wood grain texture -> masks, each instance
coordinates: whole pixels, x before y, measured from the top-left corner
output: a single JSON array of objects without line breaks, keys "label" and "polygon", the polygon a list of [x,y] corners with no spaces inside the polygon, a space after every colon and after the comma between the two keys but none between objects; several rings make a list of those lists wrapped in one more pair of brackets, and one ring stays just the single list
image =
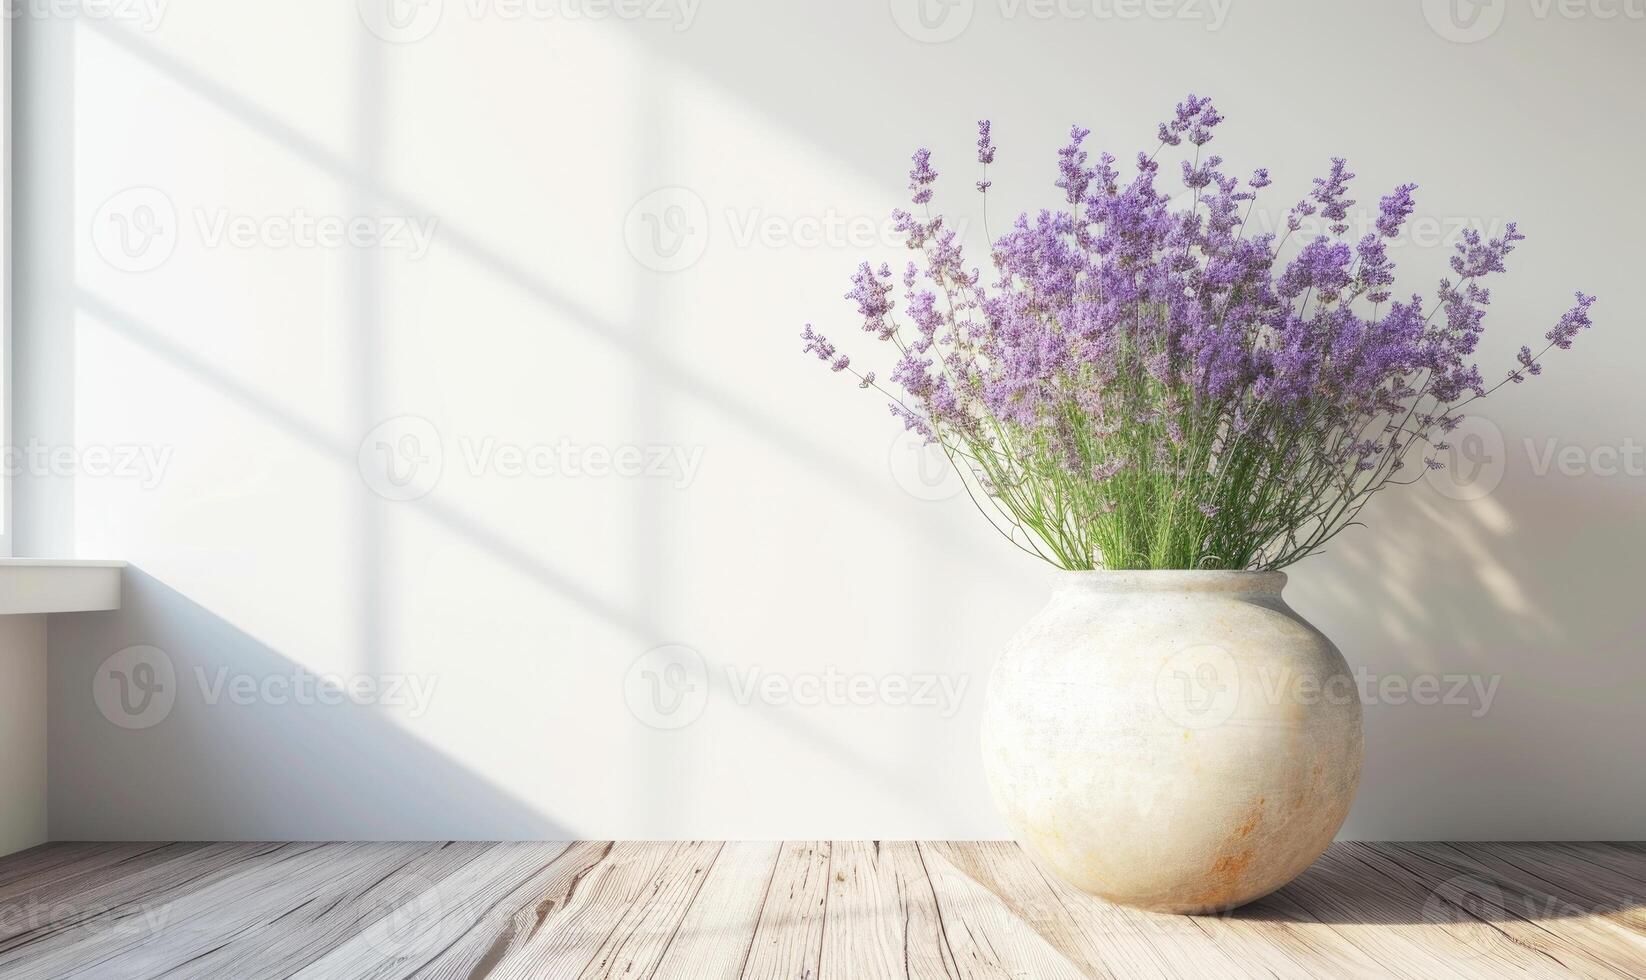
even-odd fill
[{"label": "wood grain texture", "polygon": [[1158,916],[1117,907],[1073,890],[1004,842],[684,842],[173,843],[53,844],[0,859],[0,975],[9,978],[119,977],[479,980],[483,978],[663,978],[667,980],[863,980],[969,978],[1442,977],[1646,977],[1646,849],[1637,844],[1338,844],[1297,881],[1259,902],[1220,916]]}]

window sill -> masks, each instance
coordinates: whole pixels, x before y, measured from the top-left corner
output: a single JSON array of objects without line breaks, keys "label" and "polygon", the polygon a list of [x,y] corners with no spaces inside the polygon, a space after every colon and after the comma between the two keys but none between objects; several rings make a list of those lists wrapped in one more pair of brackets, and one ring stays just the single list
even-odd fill
[{"label": "window sill", "polygon": [[26,559],[0,559],[0,615],[20,615],[111,610],[120,608],[122,572],[127,563],[120,561]]}]

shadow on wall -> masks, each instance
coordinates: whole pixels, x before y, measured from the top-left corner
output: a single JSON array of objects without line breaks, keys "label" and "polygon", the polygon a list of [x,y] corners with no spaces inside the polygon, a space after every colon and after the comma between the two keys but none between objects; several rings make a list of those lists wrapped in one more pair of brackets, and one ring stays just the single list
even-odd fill
[{"label": "shadow on wall", "polygon": [[[93,826],[99,839],[118,827],[121,839],[255,840],[260,839],[572,839],[572,831],[407,733],[391,716],[420,696],[409,683],[397,692],[380,687],[381,703],[327,703],[289,683],[303,668],[137,568],[126,573],[122,611],[53,618],[50,627],[50,810],[54,840],[82,839]],[[231,685],[245,677],[273,694],[239,698]],[[258,778],[219,782],[211,774],[256,768]],[[135,646],[142,648],[111,662],[106,658]]]}]

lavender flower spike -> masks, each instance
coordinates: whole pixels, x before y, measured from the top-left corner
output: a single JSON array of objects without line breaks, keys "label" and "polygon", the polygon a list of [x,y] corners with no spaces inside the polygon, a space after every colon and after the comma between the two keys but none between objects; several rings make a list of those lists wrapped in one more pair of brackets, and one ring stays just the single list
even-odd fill
[{"label": "lavender flower spike", "polygon": [[[1431,299],[1395,287],[1397,270],[1388,246],[1415,211],[1414,184],[1401,184],[1380,199],[1375,231],[1348,239],[1351,174],[1341,156],[1287,215],[1282,235],[1247,230],[1254,197],[1272,181],[1261,167],[1242,183],[1205,146],[1224,119],[1209,99],[1190,94],[1157,129],[1158,145],[1124,173],[1111,153],[1087,154],[1088,130],[1075,125],[1057,156],[1056,206],[1022,215],[990,245],[987,272],[968,262],[956,222],[900,210],[894,216],[915,261],[895,277],[889,264],[860,264],[848,293],[866,332],[888,343],[893,364],[884,385],[808,324],[801,335],[806,353],[890,397],[889,412],[961,464],[961,476],[1013,545],[1063,568],[1279,569],[1317,552],[1357,519],[1368,500],[1401,478],[1415,445],[1426,469],[1440,469],[1447,442],[1471,401],[1543,373],[1542,357],[1590,328],[1594,297],[1581,292],[1546,334],[1542,351],[1524,345],[1490,387],[1474,358],[1491,304],[1490,284],[1524,236],[1511,223],[1495,238],[1467,229]],[[937,174],[923,148],[914,154],[909,186],[917,206],[930,204]],[[997,153],[987,120],[979,122],[978,163],[986,169]],[[1179,205],[1161,178],[1178,173],[1193,192]],[[1318,213],[1327,234],[1296,234]],[[1177,167],[1155,159],[1166,147],[1180,147]]]}]

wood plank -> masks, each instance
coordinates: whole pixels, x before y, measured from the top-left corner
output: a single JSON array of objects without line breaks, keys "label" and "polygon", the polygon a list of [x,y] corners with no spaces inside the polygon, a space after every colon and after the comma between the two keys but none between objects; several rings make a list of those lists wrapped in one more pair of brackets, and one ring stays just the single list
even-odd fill
[{"label": "wood plank", "polygon": [[740,977],[751,950],[762,907],[773,878],[781,848],[777,842],[727,843],[722,849],[657,966],[655,980],[735,980]]},{"label": "wood plank", "polygon": [[160,844],[145,843],[120,845],[45,869],[35,874],[0,887],[0,940],[25,930],[30,922],[41,924],[68,911],[83,909],[85,896],[115,882],[205,846],[198,843]]},{"label": "wood plank", "polygon": [[[381,842],[363,845],[349,853],[329,845],[331,863],[325,876],[283,884],[284,897],[263,904],[263,916],[220,945],[167,973],[168,980],[189,980],[193,978],[234,977],[238,980],[286,977],[348,941],[386,912],[391,914],[432,882],[438,882],[492,846],[468,843]],[[423,943],[425,933],[409,938],[412,943]]]},{"label": "wood plank", "polygon": [[1543,866],[1571,873],[1574,890],[1591,896],[1595,903],[1637,909],[1646,904],[1646,854],[1637,853],[1632,847],[1612,844],[1566,843],[1525,843],[1505,845],[1453,845],[1471,853],[1477,848],[1486,848],[1479,853],[1495,853],[1512,860],[1522,856],[1538,859]]},{"label": "wood plank", "polygon": [[1011,844],[853,842],[766,844],[598,843],[70,844],[38,848],[0,863],[0,974],[9,978],[133,976],[367,978],[371,980],[541,977],[846,980],[970,977],[1305,977],[1646,976],[1646,853],[1634,844],[1337,844],[1295,883],[1253,905],[1219,917],[1156,916],[1115,906],[1069,888]]},{"label": "wood plank", "polygon": [[67,842],[44,844],[0,858],[0,895],[11,894],[16,883],[23,882],[23,888],[48,880],[60,873],[75,874],[77,864],[93,865],[100,861],[112,860],[161,845],[153,842]]},{"label": "wood plank", "polygon": [[1326,923],[1394,975],[1419,980],[1437,977],[1476,977],[1480,969],[1511,975],[1545,976],[1554,966],[1545,959],[1517,946],[1500,932],[1473,920],[1450,925],[1435,921],[1445,913],[1444,906],[1434,906],[1426,920],[1424,910],[1430,897],[1428,890],[1397,874],[1373,851],[1362,854],[1355,843],[1339,842],[1298,879],[1282,891],[1318,921]]},{"label": "wood plank", "polygon": [[369,903],[377,909],[372,917],[360,919],[361,931],[292,975],[303,980],[328,980],[337,976],[354,980],[399,980],[427,967],[477,927],[489,932],[508,920],[498,911],[499,903],[517,892],[524,883],[554,864],[571,849],[565,842],[473,844],[474,854],[442,876],[436,872],[387,883],[387,899]]},{"label": "wood plank", "polygon": [[1257,968],[1266,969],[1281,978],[1341,977],[1356,980],[1383,980],[1392,972],[1331,926],[1317,921],[1282,890],[1243,908],[1214,916],[1197,917],[1195,921],[1233,956],[1249,957]]},{"label": "wood plank", "polygon": [[950,958],[958,978],[1074,978],[1094,976],[1095,964],[1079,962],[1053,944],[1015,912],[1003,895],[1011,890],[989,888],[955,866],[936,846],[920,843],[919,850],[932,885]]},{"label": "wood plank", "polygon": [[596,974],[615,965],[620,972],[627,956],[651,961],[662,954],[666,939],[699,886],[709,858],[718,846],[698,843],[619,842],[532,931],[498,955],[483,977],[575,978],[592,969]]},{"label": "wood plank", "polygon": [[1484,921],[1520,946],[1543,954],[1570,973],[1601,977],[1646,975],[1646,936],[1620,919],[1646,920],[1639,908],[1619,912],[1617,906],[1593,904],[1594,886],[1584,883],[1566,863],[1540,860],[1519,845],[1482,848],[1465,845],[1405,845],[1386,849],[1401,855],[1400,866],[1451,907]]},{"label": "wood plank", "polygon": [[767,892],[742,976],[764,980],[817,980],[822,951],[832,847],[828,841],[788,842],[782,845],[774,874]]},{"label": "wood plank", "polygon": [[612,980],[623,977],[654,976],[658,964],[674,937],[687,910],[696,897],[723,845],[717,842],[684,842],[671,848],[648,889],[629,908],[580,976],[580,980]]},{"label": "wood plank", "polygon": [[1016,844],[1004,842],[922,842],[919,849],[927,855],[938,855],[952,867],[992,894],[996,899],[1084,973],[1091,976],[1165,977],[1160,961],[1147,953],[1134,958],[1127,955],[1134,945],[1124,939],[1116,949],[1100,951],[1098,943],[1081,929],[1061,898],[1041,872]]},{"label": "wood plank", "polygon": [[590,872],[608,858],[613,842],[576,842],[549,861],[510,892],[490,904],[465,931],[413,975],[422,980],[455,980],[493,975],[498,963],[512,950],[520,947],[551,915],[564,906]]},{"label": "wood plank", "polygon": [[134,943],[166,924],[170,902],[212,882],[232,875],[287,846],[274,843],[214,844],[187,851],[115,881],[106,881],[76,892],[69,906],[55,910],[44,925],[0,938],[0,971],[79,944],[85,939],[111,933],[127,934]]},{"label": "wood plank", "polygon": [[146,892],[113,887],[126,893],[110,895],[111,905],[93,915],[66,922],[63,926],[18,937],[19,945],[0,955],[0,974],[18,964],[16,976],[62,978],[89,975],[112,975],[104,966],[108,961],[129,957],[146,962],[150,956],[169,957],[180,963],[208,947],[212,937],[234,931],[244,918],[246,905],[281,879],[311,872],[320,859],[320,844],[273,844],[265,845],[231,845],[192,863],[193,854],[160,866],[154,872],[173,872]]},{"label": "wood plank", "polygon": [[829,878],[823,945],[819,973],[824,980],[863,980],[952,978],[956,971],[943,936],[935,895],[918,850],[913,842],[836,841],[831,844],[832,873]]},{"label": "wood plank", "polygon": [[1646,892],[1646,844],[1638,842],[1586,842],[1582,843],[1555,843],[1536,845],[1566,851],[1580,860],[1602,866],[1635,882],[1635,894]]}]

